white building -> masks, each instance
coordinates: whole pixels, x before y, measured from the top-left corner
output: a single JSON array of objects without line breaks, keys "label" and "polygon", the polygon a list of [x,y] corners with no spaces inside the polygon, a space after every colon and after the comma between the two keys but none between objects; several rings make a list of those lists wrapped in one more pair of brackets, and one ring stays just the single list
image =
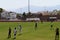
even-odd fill
[{"label": "white building", "polygon": [[16,19],[16,13],[9,13],[10,15],[10,19]]},{"label": "white building", "polygon": [[57,17],[49,17],[49,19],[57,19]]},{"label": "white building", "polygon": [[26,21],[40,21],[40,18],[26,18]]},{"label": "white building", "polygon": [[8,14],[9,13],[5,11],[1,13],[1,18],[6,18]]},{"label": "white building", "polygon": [[1,13],[1,18],[10,19],[16,19],[16,13],[12,12],[9,12],[5,11]]}]

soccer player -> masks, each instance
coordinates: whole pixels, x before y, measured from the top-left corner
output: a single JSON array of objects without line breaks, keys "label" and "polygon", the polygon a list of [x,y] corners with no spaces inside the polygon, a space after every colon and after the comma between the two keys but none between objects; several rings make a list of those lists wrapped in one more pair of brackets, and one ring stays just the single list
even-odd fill
[{"label": "soccer player", "polygon": [[16,37],[17,31],[15,26],[14,33],[14,39],[16,39]]},{"label": "soccer player", "polygon": [[8,37],[9,38],[11,38],[11,28],[9,26]]},{"label": "soccer player", "polygon": [[35,31],[37,28],[37,21],[35,24]]},{"label": "soccer player", "polygon": [[41,22],[42,23],[43,23],[42,19]]},{"label": "soccer player", "polygon": [[53,24],[51,24],[51,29],[53,29]]},{"label": "soccer player", "polygon": [[19,25],[19,29],[20,35],[22,32],[22,27],[23,26]]},{"label": "soccer player", "polygon": [[56,31],[55,40],[59,40],[59,28],[56,28]]}]

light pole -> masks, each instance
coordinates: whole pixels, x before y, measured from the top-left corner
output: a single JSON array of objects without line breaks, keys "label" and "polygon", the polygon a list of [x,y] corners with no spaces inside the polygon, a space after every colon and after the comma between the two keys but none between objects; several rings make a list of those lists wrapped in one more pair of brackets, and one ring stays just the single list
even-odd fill
[{"label": "light pole", "polygon": [[30,0],[28,0],[28,12],[30,12]]}]

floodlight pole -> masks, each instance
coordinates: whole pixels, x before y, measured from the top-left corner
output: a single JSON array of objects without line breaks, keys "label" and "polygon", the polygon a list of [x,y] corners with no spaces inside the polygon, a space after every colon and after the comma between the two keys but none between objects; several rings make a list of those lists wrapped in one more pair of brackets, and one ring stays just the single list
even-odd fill
[{"label": "floodlight pole", "polygon": [[28,12],[30,12],[30,0],[28,0]]}]

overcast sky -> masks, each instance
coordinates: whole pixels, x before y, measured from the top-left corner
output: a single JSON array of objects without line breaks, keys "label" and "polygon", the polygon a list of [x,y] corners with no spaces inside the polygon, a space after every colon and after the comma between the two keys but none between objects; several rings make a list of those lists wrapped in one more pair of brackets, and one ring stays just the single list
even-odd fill
[{"label": "overcast sky", "polygon": [[[0,8],[3,8],[7,10],[14,10],[14,9],[26,7],[28,4],[28,0],[0,0]],[[37,6],[50,6],[48,7],[53,6],[60,5],[60,0],[30,0],[30,5]]]}]

